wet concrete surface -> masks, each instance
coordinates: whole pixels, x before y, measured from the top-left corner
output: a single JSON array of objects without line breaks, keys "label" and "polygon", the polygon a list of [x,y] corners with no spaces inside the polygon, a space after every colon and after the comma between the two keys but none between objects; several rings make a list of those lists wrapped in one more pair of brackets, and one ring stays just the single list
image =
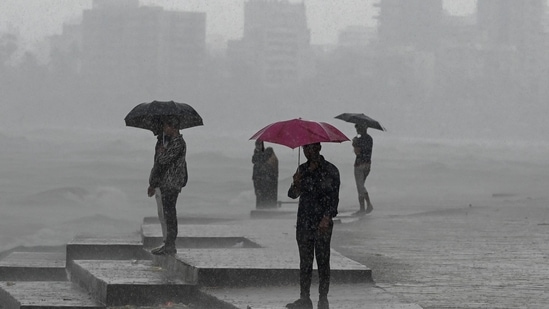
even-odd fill
[{"label": "wet concrete surface", "polygon": [[374,281],[377,285],[407,301],[418,304],[427,309],[462,308],[472,309],[489,308],[549,308],[549,201],[545,199],[534,199],[527,197],[503,197],[478,206],[470,205],[433,209],[418,207],[414,209],[399,209],[389,206],[377,205],[373,213],[357,221],[337,226],[332,243],[339,252],[371,268]]},{"label": "wet concrete surface", "polygon": [[[373,213],[358,220],[344,220],[335,226],[332,244],[333,248],[345,256],[371,268],[374,283],[364,289],[368,292],[363,294],[358,302],[352,301],[347,295],[358,295],[348,290],[358,289],[359,285],[351,285],[353,289],[340,285],[334,285],[330,294],[335,304],[356,303],[380,304],[378,306],[414,306],[429,309],[464,308],[469,309],[492,308],[549,308],[549,201],[545,199],[516,196],[497,196],[488,202],[471,205],[418,205],[402,208],[390,205],[377,204]],[[216,290],[215,294],[223,296],[232,301],[236,299],[242,304],[271,305],[284,303],[296,297],[297,289],[295,285],[280,289],[256,289],[251,292],[245,289]],[[290,224],[282,229],[285,233],[269,233],[278,243],[282,235],[291,239],[294,232]],[[276,224],[267,225],[261,220],[244,220],[255,230],[265,229],[270,226],[281,227]],[[188,308],[192,304],[169,304],[174,308]],[[272,300],[264,296],[273,296]]]}]

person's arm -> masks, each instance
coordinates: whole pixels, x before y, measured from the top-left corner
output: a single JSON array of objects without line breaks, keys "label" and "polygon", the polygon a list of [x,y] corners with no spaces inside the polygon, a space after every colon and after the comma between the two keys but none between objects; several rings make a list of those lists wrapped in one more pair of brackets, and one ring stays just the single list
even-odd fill
[{"label": "person's arm", "polygon": [[151,197],[155,194],[155,188],[159,186],[160,182],[161,167],[157,164],[156,159],[159,153],[159,148],[160,148],[162,144],[160,139],[159,138],[156,144],[155,149],[154,163],[150,173],[149,180],[149,186],[147,192],[148,196]]},{"label": "person's arm", "polygon": [[155,162],[151,170],[149,178],[149,187],[155,188],[160,186],[160,175],[161,174],[160,169],[161,168],[160,165]]},{"label": "person's arm", "polygon": [[329,191],[328,190],[326,198],[327,208],[323,217],[320,222],[318,227],[322,233],[327,230],[332,222],[332,218],[337,216],[338,212],[337,210],[339,201],[339,190],[340,184],[339,171],[333,165],[330,169],[329,174],[332,179],[332,184]]},{"label": "person's arm", "polygon": [[340,182],[340,177],[338,169],[331,164],[329,172],[330,178],[332,179],[330,189],[327,193],[327,204],[328,202],[327,208],[325,212],[325,216],[329,216],[331,218],[336,217],[338,213],[339,196]]},{"label": "person's arm", "polygon": [[368,138],[366,142],[365,152],[365,156],[366,156],[368,161],[371,161],[371,159],[373,148],[373,140],[370,135]]},{"label": "person's arm", "polygon": [[298,198],[301,194],[301,190],[302,172],[301,165],[297,170],[295,174],[293,176],[293,181],[288,191],[288,197],[294,199]]}]

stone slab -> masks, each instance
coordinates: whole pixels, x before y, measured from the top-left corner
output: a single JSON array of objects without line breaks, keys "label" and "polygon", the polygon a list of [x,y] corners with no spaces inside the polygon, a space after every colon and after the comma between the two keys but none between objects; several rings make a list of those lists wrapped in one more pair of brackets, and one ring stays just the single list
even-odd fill
[{"label": "stone slab", "polygon": [[296,216],[296,210],[285,210],[278,208],[274,208],[270,209],[255,209],[250,211],[250,217],[253,219],[261,218],[262,219],[276,218],[283,217],[287,217]]},{"label": "stone slab", "polygon": [[[246,235],[245,230],[241,229],[236,225],[198,225],[200,224],[186,225],[180,224],[178,227],[178,235],[176,243],[177,247],[186,248],[257,248],[261,246],[249,239]],[[161,245],[163,241],[162,233],[160,224],[148,223],[142,224],[142,243],[145,248],[150,248]]]},{"label": "stone slab", "polygon": [[0,281],[67,281],[67,276],[65,268],[65,255],[61,252],[13,252],[0,261]]},{"label": "stone slab", "polygon": [[106,237],[78,236],[66,245],[66,257],[67,261],[78,260],[122,260],[145,259],[150,259],[148,253],[144,250],[140,235],[136,234],[134,235],[114,236]]},{"label": "stone slab", "polygon": [[100,302],[108,306],[143,305],[164,303],[168,301],[181,301],[195,296],[196,286],[180,279],[174,274],[168,272],[159,267],[153,265],[152,261],[142,260],[76,260],[69,265],[71,281],[76,282],[91,294]]},{"label": "stone slab", "polygon": [[[281,250],[269,248],[260,248],[256,249],[235,250],[221,249],[180,249],[174,259],[183,264],[178,267],[189,278],[196,280],[200,286],[228,286],[275,285],[293,282],[299,278],[299,256],[297,250]],[[331,281],[336,282],[372,282],[371,270],[365,266],[343,256],[332,249],[331,260]],[[314,277],[316,277],[316,265],[314,265]]]},{"label": "stone slab", "polygon": [[74,284],[68,281],[62,282],[56,281],[46,282],[42,281],[38,282],[33,282],[29,281],[23,282],[10,282],[2,281],[0,284],[0,308],[13,309],[56,308],[74,308],[97,309],[106,307],[93,299],[90,295]]},{"label": "stone slab", "polygon": [[[239,218],[224,218],[220,217],[198,216],[178,216],[178,223],[181,224],[191,225],[196,224],[218,224],[222,222],[232,222],[239,221]],[[150,217],[144,217],[143,224],[148,224],[150,223],[159,224],[158,217],[154,216],[154,217],[148,216]]]}]

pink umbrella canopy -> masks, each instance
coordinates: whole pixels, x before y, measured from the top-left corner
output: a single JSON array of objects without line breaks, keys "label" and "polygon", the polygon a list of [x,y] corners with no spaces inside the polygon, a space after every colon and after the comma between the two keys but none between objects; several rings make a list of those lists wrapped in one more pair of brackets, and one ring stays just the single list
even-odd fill
[{"label": "pink umbrella canopy", "polygon": [[259,140],[283,145],[293,149],[304,145],[322,142],[335,142],[340,143],[349,140],[343,133],[333,126],[327,123],[303,120],[304,119],[294,119],[276,122],[269,125],[260,130],[251,137],[250,140]]}]

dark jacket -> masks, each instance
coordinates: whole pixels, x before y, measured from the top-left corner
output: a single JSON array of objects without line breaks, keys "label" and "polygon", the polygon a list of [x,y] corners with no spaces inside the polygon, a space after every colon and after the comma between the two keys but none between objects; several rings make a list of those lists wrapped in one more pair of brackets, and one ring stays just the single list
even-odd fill
[{"label": "dark jacket", "polygon": [[185,158],[186,156],[186,143],[181,135],[171,138],[167,143],[165,151],[159,151],[162,145],[162,135],[160,135],[157,142],[155,149],[154,164],[149,177],[149,185],[156,188],[157,187],[163,190],[175,190],[180,191],[182,187],[185,187],[188,179],[187,167]]},{"label": "dark jacket", "polygon": [[356,157],[355,162],[355,166],[359,166],[359,165],[367,163],[371,163],[371,159],[373,147],[373,140],[371,136],[367,134],[364,134],[359,137],[353,138],[352,143],[353,147],[358,149],[358,153],[355,148]]},{"label": "dark jacket", "polygon": [[339,171],[336,166],[327,161],[321,155],[321,161],[318,168],[313,171],[309,171],[309,161],[299,166],[298,170],[301,174],[301,185],[299,189],[292,183],[287,196],[294,199],[299,197],[299,205],[297,217],[297,229],[316,230],[320,222],[325,215],[332,217],[336,217],[338,213],[340,178]]}]

